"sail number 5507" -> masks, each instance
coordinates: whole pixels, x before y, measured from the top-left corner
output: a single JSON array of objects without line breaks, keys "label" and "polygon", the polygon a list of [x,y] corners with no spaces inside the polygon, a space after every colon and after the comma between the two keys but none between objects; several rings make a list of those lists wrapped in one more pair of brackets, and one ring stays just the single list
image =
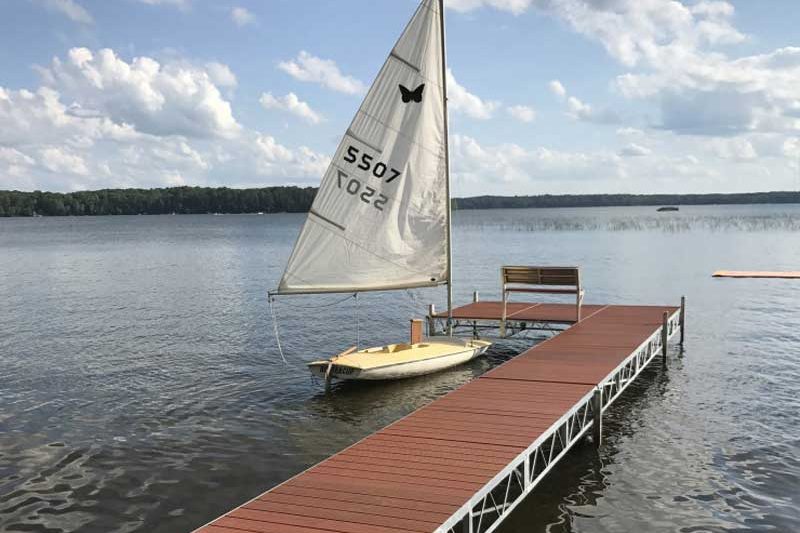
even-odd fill
[{"label": "sail number 5507", "polygon": [[374,206],[377,210],[382,211],[385,205],[388,201],[388,197],[382,194],[376,195],[376,190],[372,187],[363,185],[358,179],[351,178],[339,170],[337,177],[337,183],[339,188],[344,190],[351,195],[359,197],[362,202]]},{"label": "sail number 5507", "polygon": [[358,162],[357,166],[360,170],[371,173],[375,178],[382,179],[386,177],[386,183],[390,183],[400,176],[401,172],[394,168],[389,167],[383,162],[374,162],[375,158],[369,154],[361,152],[357,147],[349,145],[343,158],[345,162],[352,164]]}]

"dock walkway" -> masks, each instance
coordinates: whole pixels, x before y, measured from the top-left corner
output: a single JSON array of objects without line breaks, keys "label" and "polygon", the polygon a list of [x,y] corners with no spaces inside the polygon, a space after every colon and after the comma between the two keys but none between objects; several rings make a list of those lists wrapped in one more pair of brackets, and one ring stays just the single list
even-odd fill
[{"label": "dock walkway", "polygon": [[[203,533],[390,533],[482,533],[492,531],[587,431],[593,430],[598,441],[603,419],[599,414],[616,399],[680,328],[682,317],[678,306],[584,306],[583,320],[520,355],[272,489],[197,530]],[[512,304],[526,306],[514,311],[521,320],[564,322],[570,309],[553,304]],[[498,302],[481,302],[457,309],[455,314],[462,319],[498,319]]]}]

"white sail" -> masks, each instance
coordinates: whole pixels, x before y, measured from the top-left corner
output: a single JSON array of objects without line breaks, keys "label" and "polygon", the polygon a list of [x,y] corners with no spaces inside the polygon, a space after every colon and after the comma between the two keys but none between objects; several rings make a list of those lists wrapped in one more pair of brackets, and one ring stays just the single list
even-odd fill
[{"label": "white sail", "polygon": [[366,291],[432,286],[446,282],[449,274],[447,255],[448,195],[443,66],[443,46],[440,4],[437,0],[424,0],[387,59],[333,157],[290,258],[278,289],[278,294]]}]

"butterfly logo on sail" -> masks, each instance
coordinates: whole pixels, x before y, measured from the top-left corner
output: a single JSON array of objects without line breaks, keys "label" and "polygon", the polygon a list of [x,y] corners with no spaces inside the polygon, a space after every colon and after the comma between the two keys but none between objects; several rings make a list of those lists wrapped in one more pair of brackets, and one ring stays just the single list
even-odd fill
[{"label": "butterfly logo on sail", "polygon": [[422,84],[412,91],[400,83],[399,87],[401,94],[403,104],[404,103],[414,102],[421,103],[425,84]]}]

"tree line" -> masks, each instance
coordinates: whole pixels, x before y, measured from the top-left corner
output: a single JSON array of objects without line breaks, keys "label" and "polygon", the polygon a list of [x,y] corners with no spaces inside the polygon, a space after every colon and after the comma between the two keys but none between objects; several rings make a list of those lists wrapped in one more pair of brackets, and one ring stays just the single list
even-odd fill
[{"label": "tree line", "polygon": [[154,189],[113,189],[67,193],[0,191],[0,216],[81,216],[157,214],[197,214],[220,213],[234,214],[249,213],[304,212],[309,209],[316,193],[317,188],[275,187],[244,189],[189,187]]},{"label": "tree line", "polygon": [[800,203],[800,192],[792,191],[777,191],[774,192],[738,193],[686,194],[593,194],[569,195],[509,196],[480,196],[455,200],[458,209],[535,208],[609,207],[614,206],[667,206],[690,205],[747,204],[773,204]]},{"label": "tree line", "polygon": [[[311,187],[304,188],[283,186],[247,189],[184,187],[149,189],[111,189],[68,193],[0,191],[0,217],[23,216],[81,216],[157,214],[201,214],[216,213],[235,214],[252,213],[305,212],[309,210],[318,189]],[[456,199],[452,203],[456,209],[464,209],[631,206],[785,203],[800,203],[800,192],[784,191],[778,192],[715,194],[653,194],[649,195],[613,194],[514,196],[484,196]]]}]

